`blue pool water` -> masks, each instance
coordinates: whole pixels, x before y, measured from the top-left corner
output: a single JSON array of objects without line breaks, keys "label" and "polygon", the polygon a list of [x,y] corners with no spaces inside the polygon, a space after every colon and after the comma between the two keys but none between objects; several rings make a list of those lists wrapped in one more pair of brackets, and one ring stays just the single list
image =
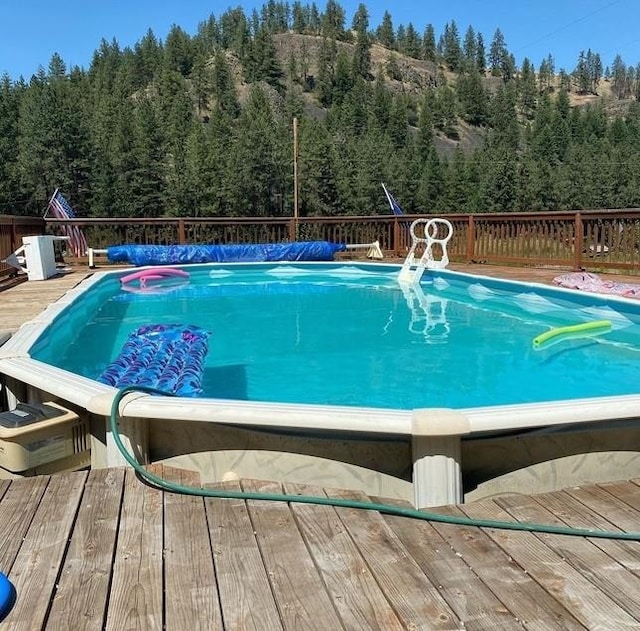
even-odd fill
[{"label": "blue pool water", "polygon": [[[117,277],[104,278],[59,317],[32,348],[32,357],[90,378],[96,378],[117,355],[130,332],[144,324],[178,322],[200,326],[212,332],[203,378],[204,396],[245,400],[368,406],[401,409],[428,407],[459,408],[638,393],[640,378],[640,305],[584,294],[571,301],[568,292],[477,278],[443,271],[425,277],[418,290],[403,288],[397,282],[398,267],[379,265],[322,264],[318,265],[193,267],[189,284],[159,285],[144,292],[124,292]],[[612,321],[612,329],[595,337],[566,338],[534,351],[532,339],[551,328],[604,319]]]}]

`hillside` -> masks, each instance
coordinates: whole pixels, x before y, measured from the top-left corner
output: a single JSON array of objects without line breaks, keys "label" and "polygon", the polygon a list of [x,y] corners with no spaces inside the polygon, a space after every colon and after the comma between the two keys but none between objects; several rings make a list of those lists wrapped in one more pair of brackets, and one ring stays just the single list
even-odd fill
[{"label": "hillside", "polygon": [[[377,76],[383,77],[385,86],[392,94],[401,94],[419,100],[427,90],[432,90],[447,84],[455,90],[459,75],[447,69],[444,64],[413,58],[375,43],[370,46],[371,64],[371,82]],[[275,34],[273,38],[279,67],[285,69],[291,58],[306,60],[309,83],[313,84],[314,79],[318,72],[318,60],[323,37],[289,32]],[[439,153],[444,156],[451,156],[458,146],[466,152],[475,150],[483,145],[486,134],[486,127],[470,124],[458,117],[456,121],[456,139],[436,130],[434,140]],[[568,93],[570,107],[585,107],[591,105],[602,105],[609,116],[622,116],[627,112],[632,100],[619,100],[612,97],[610,81],[604,80],[599,83],[597,94],[579,94],[573,91]],[[305,104],[305,113],[321,120],[327,116],[327,109],[321,106],[314,91],[305,91],[300,94]],[[250,86],[244,81],[242,65],[235,55],[229,54],[228,59],[232,67],[240,100],[244,103]],[[503,83],[503,79],[485,72],[482,78],[483,85],[488,94],[493,94]],[[337,40],[337,48],[349,57],[353,57],[355,44]],[[551,96],[558,93],[560,78],[555,76],[552,83]],[[393,73],[389,72],[389,63],[393,64]]]},{"label": "hillside", "polygon": [[102,41],[88,69],[67,69],[59,55],[28,84],[5,81],[0,92],[0,202],[13,212],[39,212],[58,186],[83,216],[159,217],[164,216],[232,216],[291,217],[294,203],[293,118],[298,120],[297,166],[299,214],[330,216],[387,213],[389,209],[379,184],[387,182],[405,212],[473,212],[640,207],[640,166],[635,158],[640,151],[640,81],[621,62],[603,77],[597,56],[587,54],[579,69],[555,76],[552,59],[535,68],[528,62],[517,68],[505,45],[484,47],[479,36],[467,33],[462,41],[450,24],[440,38],[401,28],[372,32],[364,19],[346,31],[344,15],[333,2],[324,15],[311,7],[292,18],[287,5],[275,1],[249,19],[239,7],[208,19],[193,37],[176,25],[163,42],[149,32],[131,48]]}]

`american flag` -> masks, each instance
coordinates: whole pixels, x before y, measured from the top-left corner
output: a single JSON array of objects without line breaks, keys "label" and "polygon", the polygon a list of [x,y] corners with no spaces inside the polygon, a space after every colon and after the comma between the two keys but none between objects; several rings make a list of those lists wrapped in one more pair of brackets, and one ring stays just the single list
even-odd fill
[{"label": "american flag", "polygon": [[383,188],[394,215],[399,216],[405,214],[402,210],[399,205],[387,189],[384,183],[381,184]]},{"label": "american flag", "polygon": [[[69,237],[69,244],[71,249],[76,257],[80,257],[85,255],[88,248],[84,234],[78,226],[70,225],[61,226],[63,234]],[[77,217],[68,202],[57,188],[49,203],[48,209],[55,218],[62,219],[72,219]]]}]

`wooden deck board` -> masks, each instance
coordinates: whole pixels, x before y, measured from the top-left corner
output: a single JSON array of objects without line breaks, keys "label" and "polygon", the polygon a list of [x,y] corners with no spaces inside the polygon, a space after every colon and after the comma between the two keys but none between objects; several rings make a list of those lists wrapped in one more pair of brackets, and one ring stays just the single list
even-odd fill
[{"label": "wooden deck board", "polygon": [[[630,571],[595,544],[595,539],[564,537],[546,534],[538,534],[537,537],[600,590],[636,619],[640,619],[640,601],[636,598],[640,591],[640,577]],[[519,521],[550,524],[560,526],[565,525],[548,510],[530,498],[518,496],[497,499],[495,503],[508,512],[513,519]]]},{"label": "wooden deck board", "polygon": [[19,596],[11,613],[11,619],[5,623],[7,630],[20,629],[39,629],[45,626],[49,605],[49,598],[42,598],[43,594],[54,594],[57,584],[58,576],[87,476],[86,472],[79,472],[51,477],[23,540],[10,575],[16,591]]},{"label": "wooden deck board", "polygon": [[[532,501],[536,501],[550,511],[565,524],[575,528],[608,530],[615,531],[619,529],[607,519],[589,508],[564,491],[547,493],[532,497]],[[635,573],[640,573],[640,546],[633,542],[591,538],[590,541],[605,552],[613,559]]]},{"label": "wooden deck board", "polygon": [[48,478],[44,477],[25,479],[21,485],[11,485],[4,494],[0,503],[0,571],[9,572],[13,565],[22,541],[29,527],[47,486]]},{"label": "wooden deck board", "polygon": [[[313,559],[296,524],[292,511],[285,502],[251,500],[247,504],[257,540],[279,609],[284,627],[288,629],[313,629],[317,628],[334,629],[342,626],[321,578],[317,573]],[[271,482],[245,481],[242,485],[243,490],[250,492],[280,494],[284,492],[279,483]]]},{"label": "wooden deck board", "polygon": [[[523,532],[492,529],[484,529],[488,536],[501,548],[550,594],[587,628],[637,629],[637,623],[629,613],[619,606],[605,593],[560,555],[551,548],[539,537]],[[502,521],[516,521],[493,501],[465,505],[461,507],[462,512],[470,517],[478,519],[494,519]],[[607,556],[606,563],[610,562]]]},{"label": "wooden deck board", "polygon": [[[609,629],[640,628],[640,542],[540,534],[420,521],[351,508],[278,501],[206,498],[163,491],[142,483],[131,470],[112,469],[6,481],[0,484],[0,567],[17,589],[17,600],[1,626],[5,629],[312,629],[437,629]],[[435,509],[444,514],[583,527],[637,529],[640,522],[640,486],[630,480],[531,496],[511,495],[471,504]],[[285,484],[285,493],[385,502],[358,492]],[[210,485],[214,489],[281,493],[281,483],[249,480]],[[175,482],[198,487],[198,474],[157,466],[152,470]]]},{"label": "wooden deck board", "polygon": [[[211,499],[207,498],[205,502],[221,603],[223,619],[226,628],[262,631],[284,629],[271,588],[246,503],[242,500]],[[240,483],[230,482],[216,487],[240,492]]]},{"label": "wooden deck board", "polygon": [[[334,508],[329,506],[305,504],[290,505],[307,545],[323,578],[338,613],[346,629],[371,629],[380,631],[402,629],[402,625],[392,606],[385,597],[383,590]],[[286,484],[285,488],[286,492],[293,495],[313,495],[318,493],[317,487],[297,484]]]},{"label": "wooden deck board", "polygon": [[106,628],[114,631],[126,628],[162,630],[163,608],[162,565],[163,561],[163,495],[162,491],[143,484],[136,478],[133,469],[127,469],[125,477],[124,494],[121,512],[117,549],[114,565],[110,600]]},{"label": "wooden deck board", "polygon": [[[444,598],[451,606],[458,618],[465,621],[465,629],[469,631],[524,629],[505,605],[482,581],[465,562],[460,554],[451,547],[430,523],[424,521],[416,522],[405,518],[386,515],[385,520],[411,554],[416,562],[434,585],[437,585]],[[393,504],[409,507],[408,503],[394,501]],[[377,502],[385,502],[385,498],[373,498]]]},{"label": "wooden deck board", "polygon": [[93,630],[102,626],[106,613],[111,573],[104,570],[110,566],[115,550],[119,510],[123,489],[124,469],[97,470],[87,481],[63,568],[47,622],[47,628],[52,630],[61,629]]},{"label": "wooden deck board", "polygon": [[[584,628],[571,613],[570,609],[564,607],[529,575],[529,573],[501,548],[494,543],[486,533],[475,527],[433,523],[434,527],[475,573],[504,604],[517,620],[527,628],[542,631],[554,629],[580,629]],[[465,516],[458,507],[443,507],[436,512],[454,516]]]},{"label": "wooden deck board", "polygon": [[[458,629],[462,624],[436,588],[430,581],[377,511],[365,511],[349,508],[337,508],[336,511],[361,552],[376,579],[399,618],[404,628],[417,628],[421,625],[427,625],[431,629]],[[363,501],[370,501],[362,492],[331,490],[326,493],[331,498]]]},{"label": "wooden deck board", "polygon": [[[177,494],[165,494],[164,537],[165,554],[164,558],[165,594],[171,595],[165,599],[167,631],[199,630],[205,631],[223,629],[222,617],[215,574],[212,560],[211,545],[204,507],[204,498]],[[200,487],[200,477],[196,472],[182,471],[165,467],[163,478],[181,485]],[[193,611],[198,612],[198,619],[194,620]]]}]

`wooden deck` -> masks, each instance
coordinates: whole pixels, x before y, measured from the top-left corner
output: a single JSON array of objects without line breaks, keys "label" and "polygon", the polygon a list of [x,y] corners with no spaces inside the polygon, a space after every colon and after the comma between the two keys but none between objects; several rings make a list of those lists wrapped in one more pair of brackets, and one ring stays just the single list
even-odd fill
[{"label": "wooden deck", "polygon": [[[162,629],[182,631],[196,629],[325,629],[541,629],[640,629],[640,543],[445,525],[347,508],[255,500],[206,499],[160,491],[139,481],[131,469],[104,469],[0,482],[0,568],[15,586],[17,598],[1,629]],[[579,527],[632,530],[640,525],[640,487],[637,480],[574,488],[538,496],[508,496],[465,506],[440,508],[440,512],[484,518],[564,524]],[[357,492],[284,485],[285,492],[370,500]],[[225,483],[225,488],[278,493],[283,489],[276,483],[244,481]],[[156,473],[184,484],[199,484],[195,473],[154,467]]]}]

